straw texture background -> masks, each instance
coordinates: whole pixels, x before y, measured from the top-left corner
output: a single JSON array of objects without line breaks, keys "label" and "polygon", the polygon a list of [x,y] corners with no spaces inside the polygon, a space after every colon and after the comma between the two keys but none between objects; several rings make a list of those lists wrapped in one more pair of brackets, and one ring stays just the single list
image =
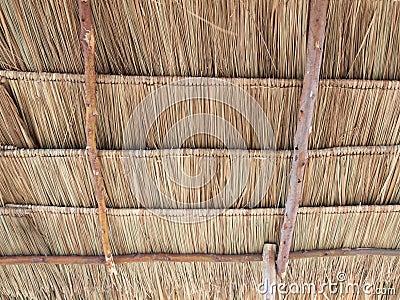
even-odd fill
[{"label": "straw texture background", "polygon": [[[98,146],[105,184],[112,253],[116,255],[138,253],[217,253],[224,254],[261,253],[264,243],[277,243],[289,187],[288,183],[298,108],[306,59],[309,1],[283,0],[92,0],[96,40],[96,69],[101,75],[97,77]],[[80,42],[80,27],[76,0],[1,0],[0,5],[0,255],[103,255],[92,173],[85,148],[84,65]],[[400,249],[400,104],[400,0],[333,0],[329,3],[320,83],[309,144],[311,149],[304,179],[303,199],[296,224],[292,250],[374,247]],[[104,266],[52,265],[0,266],[0,299],[257,299],[256,285],[261,281],[262,263],[156,263],[118,265],[118,276],[106,277]],[[180,102],[164,111],[147,133],[145,146],[124,145],[124,129],[132,113],[146,97],[161,87],[192,76],[221,78],[250,94],[261,107],[270,122],[276,147],[262,147],[254,129],[241,112],[216,101],[201,99]],[[320,282],[334,279],[337,273],[345,271],[351,283],[369,282],[382,287],[395,287],[400,294],[400,262],[398,257],[366,256],[292,260],[285,283]],[[179,134],[170,136],[166,147],[162,142],[168,130],[185,117],[198,114],[216,115],[232,124],[244,139],[245,148],[239,143],[224,145],[221,140],[206,134],[196,134],[182,143]],[[207,221],[191,223],[188,216],[206,216],[211,210],[181,208],[226,208],[226,204],[211,199],[227,186],[235,168],[249,169],[249,178],[237,177],[231,192],[243,183],[245,188],[225,212]],[[201,187],[179,185],[170,176],[170,172],[207,175],[216,166],[209,182]],[[271,176],[265,195],[257,195],[257,181],[269,182],[261,168],[265,166]],[[176,203],[164,203],[156,196],[161,193],[175,199]],[[279,299],[310,299],[309,295],[294,295]],[[209,130],[224,137],[225,127]],[[251,209],[253,192],[260,201]],[[133,177],[126,177],[126,167],[133,171]],[[151,118],[143,113],[140,122]],[[237,159],[249,154],[248,161]],[[322,294],[314,299],[326,299]],[[153,213],[143,207],[156,209]],[[348,299],[359,299],[352,294]],[[211,85],[198,88],[216,88]]]},{"label": "straw texture background", "polygon": [[[255,262],[251,263],[166,263],[142,263],[122,265],[117,266],[119,276],[112,281],[106,276],[105,269],[101,266],[64,265],[56,266],[0,266],[0,290],[3,295],[20,299],[26,298],[37,299],[117,299],[217,299],[262,299],[256,291],[256,285],[261,282],[261,275],[262,263]],[[378,257],[353,257],[351,258],[340,258],[304,259],[290,262],[286,284],[308,282],[318,284],[325,283],[329,280],[336,282],[335,277],[339,272],[346,272],[350,282],[362,285],[366,282],[383,287],[395,287],[398,291],[399,285],[400,271],[398,258]],[[310,299],[310,295],[281,295],[281,299]],[[347,299],[364,299],[364,297],[350,294]],[[373,299],[391,299],[385,296],[376,295]],[[364,266],[362,276],[357,266]],[[331,299],[343,299],[338,296],[330,295]],[[324,295],[317,295],[317,299],[326,299]]]},{"label": "straw texture background", "polygon": [[[227,206],[217,201],[205,202],[219,194],[234,170],[232,164],[236,155],[248,155],[239,149],[230,153],[225,150],[178,149],[174,150],[101,151],[100,155],[104,173],[108,207],[137,208],[143,206],[157,208],[184,208],[186,203],[198,207],[223,208]],[[365,147],[341,148],[311,151],[306,171],[302,206],[325,206],[369,204],[383,205],[388,204],[398,204],[400,197],[399,192],[400,176],[399,167],[400,151],[398,146],[387,147]],[[84,150],[5,150],[0,152],[0,199],[3,204],[28,204],[66,206],[95,207],[94,190],[87,154]],[[291,157],[290,151],[280,151],[274,154],[267,151],[249,151],[247,160],[239,163],[248,168],[248,177],[243,178],[246,188],[237,201],[233,202],[230,206],[239,208],[249,206],[256,184],[260,179],[268,185],[268,178],[259,171],[264,165],[270,173],[270,184],[257,207],[282,207],[287,197]],[[169,175],[177,173],[198,174],[210,169],[214,164],[215,172],[202,187],[190,185],[186,187]],[[155,201],[158,191],[176,199],[176,203]],[[149,182],[154,182],[157,188],[152,188]],[[128,170],[137,176],[129,175]]]},{"label": "straw texture background", "polygon": [[[209,1],[170,0],[154,1],[147,0],[133,1],[122,0],[116,1],[94,1],[93,12],[97,41],[97,71],[106,74],[240,77],[301,78],[304,71],[309,1],[294,1],[227,0]],[[328,9],[322,78],[399,79],[400,31],[397,21],[400,14],[400,4],[394,0],[366,1],[341,0],[331,2]],[[27,1],[18,2],[6,0],[0,4],[0,19],[2,27],[0,34],[0,65],[2,69],[30,71],[70,73],[83,73],[83,60],[79,44],[79,24],[77,6],[75,0]]]},{"label": "straw texture background", "polygon": [[[398,104],[400,100],[400,84],[396,81],[380,81],[326,80],[321,82],[313,120],[313,128],[310,139],[310,147],[315,149],[342,146],[377,145],[395,145],[400,143],[400,108]],[[31,134],[37,141],[40,148],[85,148],[84,127],[84,90],[83,77],[79,75],[2,72],[10,86],[11,93]],[[99,111],[98,134],[99,147],[103,149],[120,149],[124,146],[123,132],[132,113],[139,103],[161,86],[182,79],[167,77],[127,77],[106,75],[98,77],[98,107]],[[291,149],[301,89],[301,82],[297,80],[251,79],[225,79],[230,83],[238,86],[250,94],[263,109],[271,125],[275,138],[277,149]],[[249,149],[259,149],[260,146],[249,122],[237,111],[222,103],[209,100],[192,99],[172,106],[161,114],[147,136],[147,149],[163,148],[162,141],[167,131],[182,118],[195,114],[215,114],[231,123],[240,133]],[[195,148],[214,148],[222,146],[205,134],[187,140],[185,145],[178,144],[179,136],[170,136],[169,145],[174,148],[182,147]],[[225,136],[222,131],[219,136]],[[231,148],[238,148],[233,144]]]}]

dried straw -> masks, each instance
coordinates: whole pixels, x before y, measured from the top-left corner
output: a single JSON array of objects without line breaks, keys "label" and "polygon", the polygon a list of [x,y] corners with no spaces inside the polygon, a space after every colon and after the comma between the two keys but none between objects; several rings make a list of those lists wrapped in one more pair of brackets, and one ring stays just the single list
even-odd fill
[{"label": "dried straw", "polygon": [[[6,298],[63,299],[81,298],[88,299],[133,299],[199,299],[260,299],[255,287],[261,282],[262,264],[258,263],[233,264],[203,263],[140,263],[117,266],[119,276],[113,281],[106,276],[104,268],[100,266],[67,265],[53,266],[1,266],[0,271],[0,294]],[[365,283],[371,283],[376,287],[394,287],[398,293],[400,286],[400,266],[398,258],[372,257],[354,257],[350,258],[323,258],[311,260],[307,259],[292,261],[285,281],[277,281],[288,285],[294,282],[300,286],[305,282],[319,284],[329,281],[337,283],[336,275],[341,272],[346,272],[350,282],[361,286]],[[329,295],[330,299],[361,299],[358,295],[350,294],[346,295]],[[281,295],[281,299],[310,299],[310,294],[304,295]],[[390,299],[390,297],[376,295],[375,299]],[[325,295],[319,294],[315,299],[326,299]],[[364,267],[360,273],[360,266]]]},{"label": "dried straw", "polygon": [[[151,211],[143,209],[109,209],[108,214],[112,251],[114,255],[138,253],[198,253],[231,254],[261,253],[265,243],[277,243],[279,235],[279,230],[283,217],[283,209],[237,209],[227,210],[206,221],[194,223],[186,223],[192,220],[196,220],[195,216],[209,216],[215,212],[211,210],[157,210]],[[0,208],[0,255],[101,255],[103,250],[97,224],[97,210],[93,208],[74,208],[31,206],[11,206]],[[301,250],[370,247],[400,249],[400,233],[397,229],[400,215],[400,206],[384,206],[304,207],[300,209],[292,247],[293,251]]]},{"label": "dried straw", "polygon": [[399,79],[400,75],[400,69],[398,60],[400,56],[400,28],[397,23],[400,17],[400,3],[395,0],[373,1],[355,0],[357,1],[340,0],[331,2],[328,9],[328,19],[326,29],[326,39],[324,53],[324,62],[322,68],[322,77],[327,78],[393,79]]},{"label": "dried straw", "polygon": [[[251,77],[301,78],[304,71],[309,1],[282,1],[230,0],[206,1],[172,0],[108,1],[95,0],[93,4],[93,15],[98,43],[96,70],[103,74]],[[400,55],[400,30],[397,23],[400,16],[400,3],[394,0],[371,1],[359,0],[331,1],[328,12],[327,31],[322,72],[322,78],[400,79],[400,71],[398,59]],[[35,1],[31,0],[18,2],[7,0],[0,3],[0,68],[29,71],[72,73],[83,73],[83,60],[79,46],[79,22],[76,1],[72,0]]]},{"label": "dried straw", "polygon": [[79,23],[77,2],[72,0],[28,1],[17,2],[12,0],[0,1],[0,20],[1,24],[0,37],[0,44],[1,54],[0,65],[2,69],[14,69],[26,71],[36,70],[41,71],[51,70],[54,72],[76,72],[83,73],[83,58],[80,47],[79,32]]},{"label": "dried straw", "polygon": [[[40,265],[0,266],[0,294],[11,297],[54,298],[88,297],[93,298],[125,297],[141,299],[163,295],[167,299],[256,299],[256,285],[261,282],[261,263],[171,263],[155,262],[129,264],[117,266],[119,275],[112,281],[104,273],[105,269],[100,266],[71,265],[47,266]],[[162,251],[180,253],[196,252],[247,253],[261,251],[265,242],[276,242],[278,230],[283,217],[283,209],[239,210],[230,210],[215,218],[206,222],[186,224],[167,221],[145,210],[119,210],[111,209],[109,213],[114,253],[158,252]],[[24,206],[0,208],[1,232],[8,232],[0,241],[1,255],[14,254],[85,254],[102,253],[102,247],[96,231],[97,211],[93,209]],[[356,206],[329,208],[300,208],[293,249],[302,249],[371,246],[400,249],[400,234],[397,229],[400,210],[399,206]],[[291,261],[285,280],[285,284],[309,282],[319,284],[328,280],[335,281],[338,272],[346,272],[349,282],[362,284],[366,282],[381,286],[400,288],[399,275],[399,257],[364,257],[309,258]],[[187,217],[187,211],[171,210],[166,213],[176,221]],[[299,299],[297,294],[290,299]],[[30,228],[29,234],[25,228]]]},{"label": "dried straw", "polygon": [[[143,206],[155,208],[181,208],[191,203],[192,207],[204,207],[217,208],[226,207],[224,202],[217,201],[205,202],[220,193],[222,188],[229,184],[235,162],[249,169],[248,177],[239,177],[238,186],[245,185],[245,189],[237,200],[232,202],[228,207],[239,208],[249,206],[257,182],[261,180],[267,187],[265,196],[259,195],[257,207],[283,207],[287,195],[291,156],[290,151],[280,151],[276,153],[265,151],[250,151],[245,160],[234,159],[247,154],[239,150],[229,152],[225,150],[178,149],[172,150],[100,151],[101,162],[103,167],[107,202],[107,207],[138,208]],[[399,204],[400,195],[398,187],[400,183],[399,160],[399,146],[389,147],[369,147],[337,148],[311,151],[305,175],[305,185],[302,206],[324,206],[370,204]],[[6,150],[0,152],[0,199],[1,203],[95,207],[94,190],[87,154],[84,150]],[[173,174],[184,174],[206,174],[211,180],[200,187],[190,183],[186,188]],[[160,191],[176,200],[175,203],[158,201],[158,195]],[[261,173],[262,166],[272,173]],[[129,177],[127,171],[135,173],[137,177]],[[270,174],[271,181],[268,186],[268,177],[262,174]]]},{"label": "dried straw", "polygon": [[[341,146],[376,145],[393,145],[400,144],[400,131],[399,82],[382,81],[326,80],[320,83],[319,96],[316,103],[312,133],[310,139],[310,148],[314,149]],[[13,96],[30,131],[42,148],[84,148],[86,143],[84,137],[84,100],[83,77],[79,75],[2,72],[9,82]],[[108,75],[98,77],[98,108],[99,112],[98,135],[99,149],[122,149],[124,142],[123,132],[133,111],[149,94],[167,83],[173,82],[179,79],[170,77],[125,77]],[[227,79],[228,82],[238,86],[248,92],[263,109],[271,125],[275,138],[277,149],[292,149],[299,95],[301,91],[301,82],[296,80],[248,79]],[[249,149],[259,149],[257,138],[251,126],[241,113],[222,103],[209,100],[192,99],[172,106],[161,114],[148,134],[146,146],[150,149],[163,148],[163,139],[167,131],[182,118],[199,113],[217,115],[232,124],[240,133]],[[199,135],[189,138],[182,146],[179,142],[180,134],[169,136],[168,147],[209,148],[222,147],[221,143],[208,135]],[[217,127],[209,130],[223,137],[225,133],[224,128]],[[231,148],[239,148],[234,142]],[[150,117],[143,113],[144,120]],[[205,85],[204,94],[208,90]],[[195,127],[200,124],[190,124]],[[223,95],[224,89],[219,92]],[[215,87],[217,94],[219,89]]]},{"label": "dried straw", "polygon": [[33,148],[35,144],[27,129],[26,124],[22,121],[16,106],[13,100],[8,93],[6,89],[3,85],[0,85],[0,145],[11,145],[22,148]]},{"label": "dried straw", "polygon": [[[301,34],[306,30],[308,2],[291,1],[283,3],[276,1],[266,2],[242,0],[232,3],[226,0],[215,2],[166,0],[162,2],[152,1],[93,1],[93,15],[98,43],[97,60],[97,70],[101,73],[151,75],[184,75],[262,77],[274,75],[297,78],[301,76],[304,48],[298,54],[294,52],[298,45],[305,44],[305,37]],[[3,20],[0,43],[5,52],[0,59],[2,68],[36,71],[83,73],[82,57],[79,51],[79,25],[76,1],[70,0],[50,1],[45,4],[28,1],[16,4],[11,1],[3,1],[0,12]],[[288,64],[289,56],[293,62]]]}]

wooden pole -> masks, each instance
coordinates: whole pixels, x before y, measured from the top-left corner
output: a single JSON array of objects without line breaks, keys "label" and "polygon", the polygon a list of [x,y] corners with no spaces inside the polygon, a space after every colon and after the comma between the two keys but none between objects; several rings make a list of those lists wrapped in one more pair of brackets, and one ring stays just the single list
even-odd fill
[{"label": "wooden pole", "polygon": [[[256,262],[269,262],[272,257],[272,252],[264,248],[263,254],[236,254],[232,255],[222,254],[204,254],[200,253],[182,254],[155,253],[151,254],[142,254],[118,255],[113,257],[115,264],[135,263],[146,262],[211,262],[222,263],[233,262],[237,263]],[[40,264],[105,264],[105,256],[0,256],[0,265]],[[378,256],[387,256],[400,257],[400,249],[364,248],[357,248],[353,249],[335,249],[325,250],[321,249],[315,250],[290,252],[290,259],[318,258],[327,257],[369,256],[371,255]],[[269,270],[275,269],[270,264],[267,269],[263,268],[263,274],[268,274]]]},{"label": "wooden pole", "polygon": [[277,263],[277,271],[278,275],[284,277],[287,267],[297,213],[302,196],[304,172],[308,157],[308,139],[311,131],[312,119],[314,111],[314,106],[317,95],[325,32],[326,16],[328,0],[311,0],[310,9],[307,48],[306,67],[303,81],[303,85],[297,122],[297,127],[294,139],[294,151],[290,176],[290,185],[288,197],[286,202],[284,219],[281,230],[280,242]]},{"label": "wooden pole", "polygon": [[263,291],[262,295],[263,300],[271,300],[275,299],[276,281],[276,267],[275,262],[276,248],[276,244],[265,244],[263,250],[263,256],[262,254],[263,260]]},{"label": "wooden pole", "polygon": [[311,258],[332,257],[336,257],[359,256],[400,256],[400,249],[392,249],[370,248],[344,248],[342,249],[335,249],[325,250],[321,249],[305,251],[296,251],[290,253],[290,259],[300,259]]},{"label": "wooden pole", "polygon": [[91,14],[91,5],[90,0],[78,0],[81,29],[81,43],[83,48],[85,72],[85,87],[86,123],[85,133],[86,131],[87,148],[89,160],[95,181],[95,194],[98,205],[99,219],[102,236],[103,249],[105,257],[106,270],[108,274],[112,274],[116,272],[111,251],[106,213],[107,211],[104,194],[104,184],[101,166],[98,154],[96,140],[96,123],[97,115],[96,82],[95,59],[95,39],[94,26]]},{"label": "wooden pole", "polygon": [[[262,261],[262,254],[256,254],[230,255],[206,254],[177,254],[158,253],[154,254],[143,254],[121,255],[115,256],[113,257],[115,264],[119,264],[143,262],[153,262],[157,261],[162,262],[215,262],[219,263],[236,262],[241,263],[258,261]],[[105,256],[5,256],[0,258],[0,265],[31,264],[105,264]]]}]

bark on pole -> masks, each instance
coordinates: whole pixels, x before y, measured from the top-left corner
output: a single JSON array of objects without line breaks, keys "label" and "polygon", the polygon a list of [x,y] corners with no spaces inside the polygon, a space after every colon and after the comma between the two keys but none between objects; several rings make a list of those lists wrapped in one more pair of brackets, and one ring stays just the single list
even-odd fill
[{"label": "bark on pole", "polygon": [[340,257],[363,256],[381,256],[396,257],[400,256],[400,249],[372,248],[343,248],[341,249],[330,249],[326,250],[320,249],[304,251],[298,251],[290,253],[290,259],[294,260],[295,259],[315,258],[330,257]]},{"label": "bark on pole", "polygon": [[294,150],[290,175],[290,186],[288,196],[285,207],[285,212],[284,219],[281,230],[280,243],[277,261],[277,272],[279,276],[284,277],[288,264],[289,256],[298,209],[302,196],[304,172],[308,157],[308,141],[311,129],[315,101],[317,96],[325,33],[326,16],[328,0],[312,0],[310,4],[309,26],[308,30],[306,63],[306,67],[305,71],[297,121],[297,127],[294,138]]},{"label": "bark on pole", "polygon": [[96,87],[95,54],[95,37],[93,20],[91,14],[91,7],[90,0],[78,0],[81,29],[81,42],[84,56],[85,76],[85,88],[86,124],[85,132],[86,132],[87,148],[89,160],[95,181],[95,194],[98,205],[98,212],[102,238],[103,248],[107,273],[110,274],[116,273],[111,250],[106,212],[107,214],[104,191],[104,184],[101,166],[98,154],[96,140],[96,128],[97,110]]},{"label": "bark on pole", "polygon": [[263,249],[263,253],[262,258],[263,256],[263,288],[264,286],[262,298],[264,300],[271,300],[275,299],[276,283],[276,267],[275,263],[276,249],[276,244],[265,244]]},{"label": "bark on pole", "polygon": [[[113,257],[115,264],[137,263],[150,262],[204,262],[227,263],[239,263],[258,262],[262,261],[262,254],[240,254],[236,255],[218,254],[203,254],[199,253],[187,254],[152,253],[144,253],[142,254],[118,255]],[[80,264],[97,265],[105,263],[105,256],[4,256],[0,257],[0,265],[12,265],[35,264]]]},{"label": "bark on pole", "polygon": [[[113,257],[115,264],[137,263],[148,262],[205,262],[228,263],[236,263],[259,262],[264,261],[263,278],[267,278],[270,271],[274,271],[275,266],[271,262],[271,260],[275,261],[275,251],[273,256],[269,249],[264,248],[263,254],[208,254],[198,253],[182,254],[160,253],[142,253],[123,255],[117,255]],[[370,248],[345,248],[343,249],[322,249],[302,251],[290,252],[290,260],[310,258],[335,257],[368,256],[377,256],[400,257],[400,249]],[[25,256],[0,256],[0,265],[48,264],[80,264],[97,265],[106,263],[104,256],[45,256],[41,255]]]}]

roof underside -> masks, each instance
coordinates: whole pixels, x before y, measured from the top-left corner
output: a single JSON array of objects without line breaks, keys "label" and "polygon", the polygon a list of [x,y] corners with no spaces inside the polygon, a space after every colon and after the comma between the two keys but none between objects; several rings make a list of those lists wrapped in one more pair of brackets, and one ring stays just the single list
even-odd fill
[{"label": "roof underside", "polygon": [[[261,253],[265,243],[278,243],[287,198],[298,111],[307,53],[306,46],[310,1],[218,0],[214,1],[194,0],[93,0],[92,5],[96,42],[97,96],[97,144],[103,174],[112,253],[116,255],[139,253],[199,253],[232,254]],[[80,41],[78,6],[75,0],[0,1],[0,255],[103,255],[93,175],[86,147],[85,126],[85,70]],[[400,1],[339,0],[329,2],[318,95],[316,100],[309,143],[310,151],[303,184],[303,197],[291,246],[292,251],[364,247],[400,249],[400,51]],[[0,265],[0,298],[70,298],[251,299],[258,297],[256,287],[262,280],[262,262],[230,263],[176,262],[141,262],[117,266],[118,277],[108,277],[102,265]],[[214,85],[220,84],[217,78],[242,89],[259,105],[267,117],[273,133],[271,149],[263,147],[252,124],[236,107],[243,105],[243,98],[238,98],[229,106],[212,99],[190,99],[171,105],[151,124],[143,146],[135,136],[127,141],[126,126],[138,105],[165,85],[193,88],[190,83],[177,81],[196,76],[208,77]],[[400,293],[400,257],[358,256],[291,260],[284,283],[321,282],[344,271],[353,283],[372,282],[377,285],[393,287]],[[184,117],[212,113],[228,121],[244,139],[239,142],[233,138],[223,141],[208,134],[195,134],[197,125]],[[182,169],[192,175],[216,171],[204,186],[179,185],[172,174]],[[234,170],[245,170],[248,178],[236,177],[231,192],[239,196],[228,205],[217,197],[228,184]],[[222,208],[227,209],[212,219],[187,224],[187,214],[201,216]],[[156,105],[141,113],[139,122],[150,122]],[[182,121],[188,137],[182,144],[180,133],[173,126]],[[264,194],[256,188],[259,180],[269,182]],[[210,128],[216,136],[224,136],[226,127]],[[158,104],[168,103],[174,95],[164,95]],[[160,192],[176,201],[163,203]],[[212,85],[207,83],[197,87],[209,91]]]}]

